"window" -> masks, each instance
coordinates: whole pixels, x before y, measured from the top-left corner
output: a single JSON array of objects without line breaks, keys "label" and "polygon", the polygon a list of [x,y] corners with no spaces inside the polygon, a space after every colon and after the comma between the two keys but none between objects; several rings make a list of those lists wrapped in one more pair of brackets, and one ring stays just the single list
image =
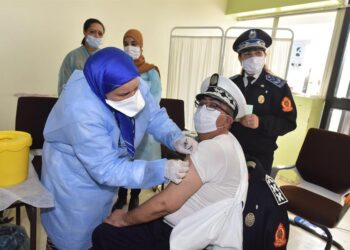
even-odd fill
[{"label": "window", "polygon": [[321,128],[350,135],[350,76],[349,72],[350,60],[349,61],[350,53],[350,41],[349,37],[350,31],[350,10],[346,9],[340,35],[339,43],[337,45],[337,51],[333,69],[326,98],[325,107],[321,123]]},{"label": "window", "polygon": [[349,72],[350,64],[350,39],[347,40],[346,50],[343,58],[343,62],[341,68],[341,75],[340,80],[337,86],[336,90],[335,97],[340,98],[345,98],[350,99],[350,89],[349,85],[350,81],[350,70]]},{"label": "window", "polygon": [[257,27],[272,28],[273,26],[274,18],[265,18],[261,19],[250,20],[242,21],[238,21],[236,24],[235,22],[235,26],[246,27]]},{"label": "window", "polygon": [[289,64],[289,68],[287,76],[288,83],[294,93],[298,93],[310,95],[321,95],[320,91],[325,70],[326,63],[334,26],[336,16],[336,11],[331,12],[297,15],[280,17],[278,27],[289,28],[294,31],[294,40],[291,57]]}]

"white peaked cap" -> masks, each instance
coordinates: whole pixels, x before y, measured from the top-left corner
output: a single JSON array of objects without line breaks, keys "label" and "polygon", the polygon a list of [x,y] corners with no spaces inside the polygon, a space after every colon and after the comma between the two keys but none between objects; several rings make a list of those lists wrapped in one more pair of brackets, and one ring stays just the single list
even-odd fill
[{"label": "white peaked cap", "polygon": [[229,79],[224,77],[217,74],[213,74],[213,75],[209,77],[204,80],[201,86],[200,94],[197,95],[196,98],[199,102],[204,96],[209,96],[221,102],[225,103],[237,114],[234,118],[240,118],[245,115],[246,109],[246,101],[241,91],[235,83]]}]

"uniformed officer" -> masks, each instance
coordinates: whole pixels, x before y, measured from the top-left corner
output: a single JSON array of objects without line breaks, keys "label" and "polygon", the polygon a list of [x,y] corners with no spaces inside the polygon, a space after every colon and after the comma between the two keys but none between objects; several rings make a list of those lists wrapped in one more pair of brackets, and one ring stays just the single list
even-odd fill
[{"label": "uniformed officer", "polygon": [[289,222],[287,210],[287,203],[288,201],[283,193],[279,188],[272,177],[268,176],[260,163],[256,158],[246,155],[247,165],[249,173],[249,185],[245,207],[243,213],[243,250],[254,250],[258,249],[263,250],[270,250],[274,249],[283,250],[287,249],[287,245],[289,238]]},{"label": "uniformed officer", "polygon": [[245,97],[248,105],[252,108],[252,112],[233,124],[231,131],[239,141],[245,153],[254,156],[259,159],[268,174],[271,172],[274,152],[277,148],[276,141],[277,137],[285,134],[295,129],[297,112],[296,107],[290,89],[285,80],[273,75],[265,66],[266,54],[265,50],[271,45],[272,41],[271,37],[265,32],[259,29],[250,29],[241,34],[236,40],[233,45],[233,50],[238,53],[238,58],[242,66],[242,73],[230,78],[241,90]]}]

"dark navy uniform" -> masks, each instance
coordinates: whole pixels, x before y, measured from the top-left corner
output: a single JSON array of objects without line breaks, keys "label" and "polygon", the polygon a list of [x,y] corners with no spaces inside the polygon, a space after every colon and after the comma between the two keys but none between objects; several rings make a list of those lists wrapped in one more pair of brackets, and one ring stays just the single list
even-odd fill
[{"label": "dark navy uniform", "polygon": [[285,250],[287,246],[289,235],[289,221],[286,207],[287,199],[275,183],[272,177],[268,176],[259,162],[255,160],[252,165],[247,162],[249,173],[249,184],[246,203],[243,213],[243,250],[270,250],[272,249]]},{"label": "dark navy uniform", "polygon": [[[295,104],[290,89],[284,80],[265,71],[264,64],[265,51],[272,43],[272,39],[266,32],[260,29],[249,29],[241,34],[235,41],[232,47],[234,51],[238,53],[243,69],[241,75],[237,75],[230,78],[240,89],[246,99],[247,104],[253,105],[253,114],[258,115],[259,122],[258,127],[254,129],[246,127],[237,122],[233,123],[231,130],[240,143],[245,153],[254,156],[258,158],[268,174],[270,174],[272,166],[274,152],[277,148],[276,140],[278,136],[288,133],[296,128],[296,119],[297,113]],[[245,71],[249,71],[249,76]]]},{"label": "dark navy uniform", "polygon": [[288,133],[296,128],[296,118],[297,114],[296,107],[290,89],[285,80],[270,74],[263,70],[259,77],[254,83],[244,87],[243,76],[237,75],[230,78],[240,89],[245,97],[247,104],[253,105],[253,113],[259,117],[259,126],[255,129],[245,127],[238,122],[233,123],[231,130],[240,143],[245,153],[257,157],[261,162],[268,174],[271,172],[274,151],[277,147],[276,141],[278,136]]}]

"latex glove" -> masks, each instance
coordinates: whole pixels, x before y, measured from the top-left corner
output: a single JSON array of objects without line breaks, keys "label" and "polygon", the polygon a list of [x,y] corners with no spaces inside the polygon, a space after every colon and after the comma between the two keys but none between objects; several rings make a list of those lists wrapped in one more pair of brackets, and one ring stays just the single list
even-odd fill
[{"label": "latex glove", "polygon": [[171,181],[177,184],[179,184],[186,175],[189,170],[189,163],[188,161],[174,160],[167,160],[165,171],[165,177]]},{"label": "latex glove", "polygon": [[175,148],[177,152],[185,154],[190,154],[194,153],[197,149],[198,143],[197,141],[190,137],[183,137],[179,139],[175,142]]}]

